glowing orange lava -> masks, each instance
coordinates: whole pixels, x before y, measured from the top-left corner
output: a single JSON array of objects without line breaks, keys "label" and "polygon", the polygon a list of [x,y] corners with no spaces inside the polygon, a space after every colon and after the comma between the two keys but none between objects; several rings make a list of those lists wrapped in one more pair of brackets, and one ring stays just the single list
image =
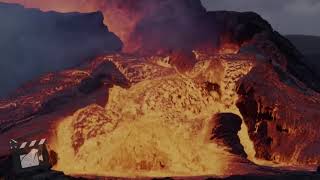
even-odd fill
[{"label": "glowing orange lava", "polygon": [[[143,62],[134,62],[135,73],[131,72],[125,65],[125,61],[113,60],[109,57],[105,58],[114,62],[127,78],[133,82],[135,78],[142,77],[128,89],[115,86],[109,91],[108,104],[104,107],[94,104],[79,110],[74,114],[61,120],[57,127],[51,146],[57,152],[59,159],[55,169],[62,170],[68,174],[77,174],[130,177],[135,176],[152,176],[156,177],[169,176],[225,175],[232,174],[232,165],[241,162],[238,157],[227,152],[225,147],[206,141],[210,118],[216,113],[223,112],[230,112],[242,116],[235,105],[237,98],[235,90],[236,83],[241,77],[250,71],[253,64],[249,61],[228,61],[224,60],[216,61],[202,59],[198,53],[198,61],[189,72],[178,72],[175,67],[167,63],[169,57],[159,57]],[[242,130],[238,133],[250,160],[254,157],[253,147],[243,123]],[[208,82],[220,84],[221,94],[214,91],[208,92],[203,88],[203,84]],[[168,72],[163,76],[155,76],[158,71]],[[78,162],[71,166],[69,162]],[[237,169],[237,174],[244,170]]]}]

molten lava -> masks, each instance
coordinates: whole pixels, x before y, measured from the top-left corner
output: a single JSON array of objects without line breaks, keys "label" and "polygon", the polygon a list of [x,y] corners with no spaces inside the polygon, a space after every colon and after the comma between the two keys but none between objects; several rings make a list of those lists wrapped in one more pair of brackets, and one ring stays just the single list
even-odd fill
[{"label": "molten lava", "polygon": [[[53,139],[52,147],[59,154],[59,161],[55,168],[70,174],[104,175],[111,176],[189,176],[215,174],[213,175],[222,175],[233,174],[230,170],[240,159],[236,156],[227,152],[228,147],[220,146],[213,142],[207,142],[209,121],[213,115],[220,112],[230,112],[242,116],[235,105],[237,99],[236,84],[241,77],[249,72],[253,63],[249,61],[239,61],[215,60],[203,59],[200,54],[193,68],[186,72],[176,71],[184,64],[178,63],[172,64],[168,63],[172,57],[153,57],[145,61],[139,62],[132,60],[132,64],[128,65],[128,61],[117,60],[116,56],[107,56],[105,61],[113,61],[126,77],[132,82],[132,86],[126,89],[116,86],[109,90],[108,102],[105,107],[93,104],[79,110],[73,115],[62,119],[57,127],[56,135]],[[242,129],[239,133],[240,138],[250,159],[254,157],[253,147],[243,123]],[[208,88],[207,83],[216,84],[216,88]],[[166,75],[158,76],[160,72],[166,72]],[[71,166],[70,162],[78,162]],[[238,169],[238,173],[242,171]]]}]

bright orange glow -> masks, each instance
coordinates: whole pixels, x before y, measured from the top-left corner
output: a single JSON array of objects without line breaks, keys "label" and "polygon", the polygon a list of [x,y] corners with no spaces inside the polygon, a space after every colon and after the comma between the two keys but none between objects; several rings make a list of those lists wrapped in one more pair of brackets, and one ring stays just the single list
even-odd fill
[{"label": "bright orange glow", "polygon": [[[93,104],[77,111],[76,113],[60,121],[51,145],[60,157],[55,169],[62,170],[68,174],[100,175],[130,177],[135,176],[182,176],[242,174],[245,170],[238,167],[237,171],[229,170],[235,167],[231,165],[240,162],[238,157],[227,152],[226,148],[206,140],[210,118],[217,112],[231,112],[241,116],[235,105],[237,98],[235,88],[237,80],[250,71],[252,64],[248,61],[232,61],[222,60],[216,61],[204,59],[198,54],[198,61],[190,71],[181,73],[176,71],[172,65],[168,64],[170,57],[152,57],[149,61],[132,63],[130,67],[135,69],[136,73],[132,73],[125,64],[125,61],[117,60],[112,60],[128,79],[133,82],[139,80],[128,89],[115,86],[109,91],[108,104],[104,107]],[[239,134],[242,143],[249,154],[249,158],[253,158],[254,152],[252,144],[244,126]],[[202,85],[207,82],[220,84],[221,94],[214,91],[208,92]],[[168,72],[163,76],[155,76],[160,72]],[[77,162],[71,166],[69,162]]]}]

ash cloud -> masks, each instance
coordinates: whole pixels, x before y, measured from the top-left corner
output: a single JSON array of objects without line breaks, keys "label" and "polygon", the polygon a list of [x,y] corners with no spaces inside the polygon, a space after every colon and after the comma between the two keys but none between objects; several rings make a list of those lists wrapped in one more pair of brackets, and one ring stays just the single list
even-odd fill
[{"label": "ash cloud", "polygon": [[283,34],[295,34],[316,35],[320,35],[320,24],[317,19],[320,17],[320,1],[316,0],[267,0],[227,0],[202,0],[203,5],[210,11],[215,10],[221,10],[244,11],[253,11],[258,13],[271,23],[276,30]]}]

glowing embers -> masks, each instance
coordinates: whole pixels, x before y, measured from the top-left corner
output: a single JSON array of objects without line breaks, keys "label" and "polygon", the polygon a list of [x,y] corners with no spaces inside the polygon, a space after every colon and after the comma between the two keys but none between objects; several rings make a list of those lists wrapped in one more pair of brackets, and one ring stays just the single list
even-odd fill
[{"label": "glowing embers", "polygon": [[[61,170],[69,174],[79,174],[128,177],[137,176],[173,176],[218,175],[232,174],[230,167],[230,162],[239,162],[237,155],[231,155],[223,146],[219,146],[214,142],[206,141],[209,126],[208,124],[213,115],[219,112],[232,112],[239,115],[237,108],[231,103],[227,108],[222,100],[224,96],[229,96],[230,93],[225,94],[225,78],[232,78],[225,74],[225,70],[215,71],[209,63],[219,63],[213,61],[205,63],[201,62],[194,66],[201,69],[193,73],[194,77],[190,78],[179,74],[165,76],[142,81],[133,85],[128,89],[115,86],[109,90],[108,102],[106,107],[100,107],[96,105],[92,105],[80,110],[73,115],[62,120],[58,127],[54,147],[59,157],[56,169]],[[239,66],[240,75],[236,74],[238,78],[249,70],[242,70],[244,66]],[[224,69],[228,64],[218,66]],[[71,166],[69,162],[78,162]],[[235,89],[228,87],[227,91]],[[238,80],[234,78],[227,81]],[[236,99],[236,95],[231,97]],[[220,78],[213,77],[220,76]]]}]

